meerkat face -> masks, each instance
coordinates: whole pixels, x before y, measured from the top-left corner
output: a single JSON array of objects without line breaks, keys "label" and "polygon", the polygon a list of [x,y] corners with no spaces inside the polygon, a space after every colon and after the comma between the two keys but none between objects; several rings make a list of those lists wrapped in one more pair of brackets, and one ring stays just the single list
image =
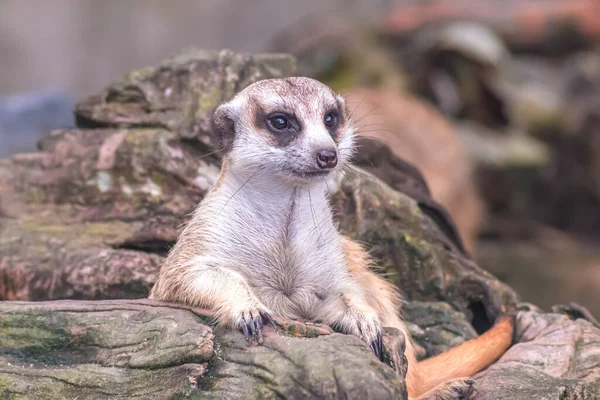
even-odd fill
[{"label": "meerkat face", "polygon": [[263,80],[249,86],[234,97],[231,101],[220,106],[213,116],[213,129],[220,147],[228,161],[228,168],[252,173],[267,172],[290,183],[303,185],[325,179],[332,172],[341,168],[347,163],[353,152],[354,131],[343,98],[335,93],[327,86],[311,78],[296,77],[292,78]]}]

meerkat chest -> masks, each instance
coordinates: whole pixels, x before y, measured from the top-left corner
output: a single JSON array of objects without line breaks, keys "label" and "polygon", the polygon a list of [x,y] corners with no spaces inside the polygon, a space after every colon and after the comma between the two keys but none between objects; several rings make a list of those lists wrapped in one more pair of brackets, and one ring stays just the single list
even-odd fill
[{"label": "meerkat chest", "polygon": [[243,259],[236,264],[243,268],[240,272],[244,275],[256,294],[265,305],[280,315],[292,318],[310,318],[326,298],[334,293],[347,274],[347,269],[338,231],[333,223],[328,204],[314,201],[307,203],[300,202],[291,204],[284,210],[270,209],[266,208],[244,216],[244,227],[231,227],[232,234],[236,236],[239,247],[235,253]]},{"label": "meerkat chest", "polygon": [[[339,241],[339,234],[333,225],[322,221],[320,225],[311,220],[295,219],[281,229],[271,231],[269,237],[264,238],[268,243],[259,244],[255,249],[256,253],[261,253],[258,258],[263,265],[259,269],[262,273],[259,281],[264,283],[266,275],[278,277],[282,287],[277,289],[299,289],[305,286],[328,286],[327,282],[335,283],[342,272],[346,270],[343,256]],[[263,231],[268,231],[267,226]]]},{"label": "meerkat chest", "polygon": [[343,256],[337,244],[338,240],[337,232],[332,231],[327,238],[320,234],[304,227],[300,227],[295,235],[286,242],[280,244],[281,251],[276,258],[271,260],[269,267],[263,270],[263,274],[257,279],[252,279],[250,283],[254,288],[260,299],[271,309],[279,315],[291,318],[313,319],[323,302],[336,293],[347,270],[345,266]]}]

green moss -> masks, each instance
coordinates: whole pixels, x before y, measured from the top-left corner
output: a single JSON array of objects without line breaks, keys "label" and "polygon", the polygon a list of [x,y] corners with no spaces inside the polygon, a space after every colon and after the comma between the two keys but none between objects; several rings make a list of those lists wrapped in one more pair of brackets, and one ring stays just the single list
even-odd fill
[{"label": "green moss", "polygon": [[296,337],[315,338],[319,336],[319,332],[315,329],[313,329],[309,326],[302,324],[290,324],[283,327],[285,332],[291,335]]},{"label": "green moss", "polygon": [[116,232],[121,232],[125,229],[127,224],[123,223],[89,223],[84,225],[85,234],[86,233],[93,235],[104,236],[115,236]]},{"label": "green moss", "polygon": [[200,92],[198,95],[198,105],[194,115],[196,119],[203,119],[207,117],[207,113],[215,108],[223,99],[223,93],[220,87],[218,85],[214,90],[207,92],[205,90]]},{"label": "green moss", "polygon": [[132,71],[123,76],[121,83],[125,85],[134,85],[143,80],[151,78],[156,70],[154,67],[143,67],[145,68],[140,68]]},{"label": "green moss", "polygon": [[423,260],[427,258],[429,251],[429,244],[425,240],[418,238],[413,237],[407,234],[403,233],[398,236],[398,241],[407,252],[411,255],[416,256],[418,259]]},{"label": "green moss", "polygon": [[[48,224],[38,221],[25,221],[19,226],[24,233],[37,233],[47,235],[60,236],[66,240],[73,240],[69,244],[81,243],[83,240],[88,244],[97,242],[98,240],[102,240],[118,238],[131,232],[130,225],[123,222],[111,222],[107,223],[103,222],[91,223],[76,225],[72,225],[67,222],[63,225]],[[38,250],[47,252],[48,248],[44,246],[40,246]],[[36,247],[31,245],[31,252]]]},{"label": "green moss", "polygon": [[151,181],[157,185],[161,187],[163,187],[164,186],[166,181],[166,177],[162,174],[155,172],[154,171],[151,175]]},{"label": "green moss", "polygon": [[353,68],[349,59],[345,57],[340,57],[332,66],[331,68],[323,72],[319,77],[319,79],[329,86],[335,91],[339,92],[351,88],[355,85],[356,70]]},{"label": "green moss", "polygon": [[185,388],[183,389],[178,391],[172,395],[169,399],[172,400],[180,400],[194,398],[201,398],[203,397],[194,396],[194,394],[199,394],[198,391],[191,388]]},{"label": "green moss", "polygon": [[41,204],[45,202],[46,200],[46,195],[42,188],[35,186],[37,187],[30,187],[27,192],[27,203],[34,204]]},{"label": "green moss", "polygon": [[57,350],[61,349],[68,345],[69,341],[68,334],[66,331],[67,322],[65,317],[60,317],[56,315],[43,314],[32,312],[20,314],[4,316],[0,323],[0,349],[10,349],[10,353],[27,362],[32,361],[38,362],[45,359]]},{"label": "green moss", "polygon": [[124,138],[124,142],[131,144],[135,144],[138,145],[142,144],[146,144],[150,145],[154,143],[157,133],[157,129],[132,129],[127,131],[127,133]]},{"label": "green moss", "polygon": [[41,223],[38,221],[26,221],[21,224],[21,228],[23,231],[32,232],[52,234],[57,234],[71,232],[73,228],[67,225],[49,225]]},{"label": "green moss", "polygon": [[35,389],[31,393],[31,397],[27,398],[41,399],[68,400],[80,397],[85,393],[89,391],[85,390],[79,390],[76,392],[73,390],[69,390],[68,386],[61,382],[56,381],[52,380],[48,380],[49,384],[40,385]]},{"label": "green moss", "polygon": [[10,389],[14,384],[19,382],[16,377],[15,379],[15,375],[5,374],[0,373],[0,400],[9,399],[16,399],[23,398],[10,391]]}]

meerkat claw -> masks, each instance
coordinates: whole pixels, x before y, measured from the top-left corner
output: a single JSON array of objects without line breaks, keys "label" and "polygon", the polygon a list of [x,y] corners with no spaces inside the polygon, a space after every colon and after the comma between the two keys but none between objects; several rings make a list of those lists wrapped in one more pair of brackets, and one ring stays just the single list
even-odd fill
[{"label": "meerkat claw", "polygon": [[251,311],[250,313],[250,320],[248,325],[249,325],[250,332],[254,340],[255,339],[257,338],[257,331],[260,331],[260,328],[257,323],[256,319],[253,315]]},{"label": "meerkat claw", "polygon": [[242,316],[241,328],[244,334],[245,339],[247,344],[250,344],[252,338],[252,342],[259,344],[263,343],[262,329],[263,325],[263,317],[270,321],[272,321],[270,317],[267,313],[259,312],[250,312],[247,314]]},{"label": "meerkat claw", "polygon": [[262,344],[263,342],[262,332],[263,322],[263,315],[259,311],[258,315],[253,316],[251,313],[252,320],[251,327],[251,328],[254,339],[258,344]]},{"label": "meerkat claw", "polygon": [[378,333],[375,339],[370,342],[370,346],[373,351],[380,361],[383,361],[383,348],[382,337],[381,333]]},{"label": "meerkat claw", "polygon": [[248,324],[244,316],[242,316],[242,320],[241,327],[244,334],[245,339],[248,344],[250,337],[250,335],[248,325]]}]

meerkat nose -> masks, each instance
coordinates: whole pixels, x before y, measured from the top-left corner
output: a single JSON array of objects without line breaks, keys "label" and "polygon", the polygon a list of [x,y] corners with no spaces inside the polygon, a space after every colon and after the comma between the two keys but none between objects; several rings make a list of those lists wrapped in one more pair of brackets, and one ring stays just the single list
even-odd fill
[{"label": "meerkat nose", "polygon": [[318,152],[317,153],[317,162],[318,166],[322,169],[330,169],[334,168],[337,164],[337,156],[336,151],[332,150],[323,150]]}]

